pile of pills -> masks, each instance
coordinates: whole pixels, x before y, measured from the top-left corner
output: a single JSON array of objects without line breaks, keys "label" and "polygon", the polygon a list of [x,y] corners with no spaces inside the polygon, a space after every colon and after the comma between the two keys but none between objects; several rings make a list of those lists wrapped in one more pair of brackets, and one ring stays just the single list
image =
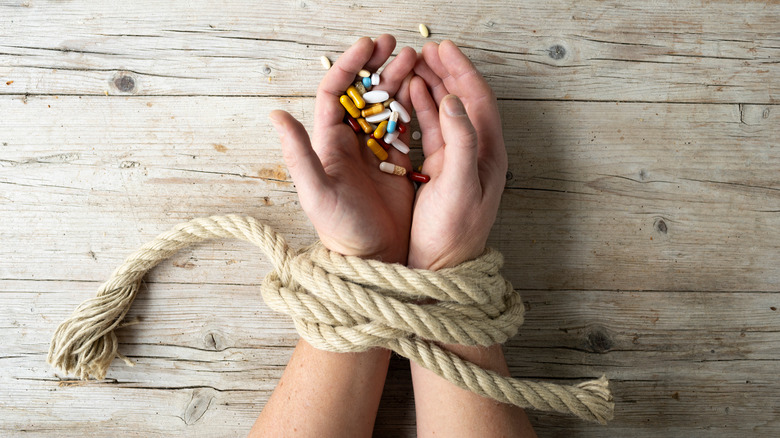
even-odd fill
[{"label": "pile of pills", "polygon": [[365,144],[376,156],[381,162],[379,166],[380,170],[387,173],[402,176],[406,175],[411,181],[422,183],[430,181],[430,176],[416,172],[408,171],[403,167],[386,161],[389,156],[387,150],[392,147],[405,154],[409,153],[409,147],[398,138],[400,134],[406,132],[407,125],[411,120],[410,113],[398,102],[391,97],[388,92],[370,89],[380,84],[381,79],[379,73],[372,73],[364,69],[358,73],[359,80],[346,89],[346,93],[340,97],[340,102],[347,112],[344,121],[358,134],[362,133],[370,135]]}]

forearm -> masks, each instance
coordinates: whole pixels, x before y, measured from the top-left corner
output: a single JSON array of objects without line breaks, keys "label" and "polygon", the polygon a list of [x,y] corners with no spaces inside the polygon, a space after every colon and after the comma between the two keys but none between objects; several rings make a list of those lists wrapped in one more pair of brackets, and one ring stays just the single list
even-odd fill
[{"label": "forearm", "polygon": [[[519,437],[537,437],[525,413],[521,408],[489,399],[458,387],[412,361],[411,366],[417,417],[417,431],[419,437],[437,436],[456,437],[502,437],[506,436]],[[479,347],[456,345],[443,345],[444,348],[481,367],[508,376],[509,372],[500,344],[489,347]]]},{"label": "forearm", "polygon": [[388,350],[376,349],[359,353],[333,353],[316,349],[301,338],[277,387],[253,427],[250,436],[255,437],[299,436],[336,437],[349,436],[354,437],[371,436],[391,354]]}]

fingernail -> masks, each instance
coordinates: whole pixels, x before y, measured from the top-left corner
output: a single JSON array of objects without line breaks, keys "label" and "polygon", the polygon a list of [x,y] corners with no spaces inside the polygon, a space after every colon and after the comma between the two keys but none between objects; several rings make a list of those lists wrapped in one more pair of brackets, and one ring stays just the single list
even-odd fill
[{"label": "fingernail", "polygon": [[284,132],[281,128],[280,120],[278,119],[278,115],[276,111],[272,111],[269,115],[269,119],[271,120],[272,124],[277,132],[280,136],[284,134]]},{"label": "fingernail", "polygon": [[457,96],[453,95],[448,95],[444,100],[444,105],[446,113],[450,116],[456,117],[465,115],[466,113],[465,109],[461,101]]}]

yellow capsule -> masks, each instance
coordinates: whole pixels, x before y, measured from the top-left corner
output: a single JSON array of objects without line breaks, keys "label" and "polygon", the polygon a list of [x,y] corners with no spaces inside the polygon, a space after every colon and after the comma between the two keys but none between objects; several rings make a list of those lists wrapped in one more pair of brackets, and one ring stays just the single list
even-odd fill
[{"label": "yellow capsule", "polygon": [[364,133],[369,134],[373,131],[373,126],[363,118],[358,118],[357,120],[362,129]]},{"label": "yellow capsule", "polygon": [[388,158],[388,154],[379,144],[374,138],[368,138],[367,145],[380,161],[384,161]]},{"label": "yellow capsule", "polygon": [[377,127],[373,134],[374,138],[383,138],[386,132],[387,124],[388,126],[388,121],[382,121]]},{"label": "yellow capsule", "polygon": [[368,117],[381,113],[384,109],[385,109],[383,104],[381,103],[376,103],[362,110],[361,114],[363,118]]},{"label": "yellow capsule", "polygon": [[390,105],[393,101],[394,103],[394,98],[390,98],[384,102],[383,103],[384,108],[389,108]]},{"label": "yellow capsule", "polygon": [[342,95],[339,100],[342,105],[353,118],[360,118],[361,114],[360,110],[356,107],[352,100],[346,95]]},{"label": "yellow capsule", "polygon": [[361,95],[358,91],[354,86],[350,86],[346,92],[348,96],[352,99],[355,105],[359,109],[363,109],[365,106],[365,101]]}]

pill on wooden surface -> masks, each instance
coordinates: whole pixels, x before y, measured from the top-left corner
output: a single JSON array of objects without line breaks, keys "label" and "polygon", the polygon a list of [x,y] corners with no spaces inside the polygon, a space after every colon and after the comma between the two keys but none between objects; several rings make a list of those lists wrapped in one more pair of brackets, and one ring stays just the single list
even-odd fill
[{"label": "pill on wooden surface", "polygon": [[380,161],[384,161],[388,158],[388,154],[378,143],[374,138],[368,138],[367,145],[371,151],[375,154]]},{"label": "pill on wooden surface", "polygon": [[410,123],[411,119],[409,112],[399,103],[397,101],[390,103],[390,109],[399,113],[399,117],[401,121],[405,123]]},{"label": "pill on wooden surface", "polygon": [[390,144],[402,153],[404,154],[408,154],[410,150],[410,149],[404,142],[399,139],[395,139],[394,141],[390,143]]},{"label": "pill on wooden surface", "polygon": [[390,144],[398,138],[401,132],[397,130],[391,133],[387,133],[384,137],[385,142]]},{"label": "pill on wooden surface", "polygon": [[362,78],[371,76],[371,72],[365,69],[361,69],[358,73],[358,76]]},{"label": "pill on wooden surface", "polygon": [[379,166],[380,170],[387,173],[400,176],[404,176],[407,172],[405,168],[389,162],[385,161],[382,161]]},{"label": "pill on wooden surface", "polygon": [[366,117],[366,120],[372,123],[378,123],[382,121],[382,120],[386,120],[390,117],[391,113],[392,112],[388,109],[384,109],[382,112],[368,117]]},{"label": "pill on wooden surface", "polygon": [[326,69],[330,69],[332,64],[331,65],[331,61],[324,55],[320,58],[322,66]]},{"label": "pill on wooden surface", "polygon": [[418,27],[419,29],[420,34],[425,38],[429,37],[430,33],[429,30],[425,24],[420,23]]},{"label": "pill on wooden surface", "polygon": [[367,92],[362,96],[366,103],[372,104],[375,103],[382,103],[389,99],[389,93],[385,91],[377,90]]},{"label": "pill on wooden surface", "polygon": [[346,95],[342,95],[339,100],[342,105],[353,118],[357,118],[361,116],[361,112],[355,105],[353,101],[350,97]]},{"label": "pill on wooden surface", "polygon": [[373,73],[370,78],[372,87],[373,86],[376,86],[380,84],[380,75],[377,73]]},{"label": "pill on wooden surface", "polygon": [[419,131],[414,131],[411,136],[413,140],[420,140],[422,135],[421,134]]}]

